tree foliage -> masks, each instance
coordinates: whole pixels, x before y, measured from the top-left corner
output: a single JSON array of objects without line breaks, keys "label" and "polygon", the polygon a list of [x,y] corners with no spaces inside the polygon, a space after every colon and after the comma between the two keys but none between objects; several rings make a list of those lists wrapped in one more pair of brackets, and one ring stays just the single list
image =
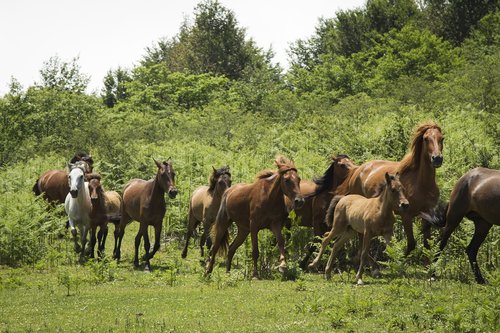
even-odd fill
[{"label": "tree foliage", "polygon": [[78,57],[73,58],[71,61],[67,62],[62,60],[57,56],[53,56],[49,60],[45,61],[41,70],[40,71],[41,82],[37,84],[40,87],[80,93],[84,92],[90,80],[89,76],[81,72],[80,66],[78,63]]}]

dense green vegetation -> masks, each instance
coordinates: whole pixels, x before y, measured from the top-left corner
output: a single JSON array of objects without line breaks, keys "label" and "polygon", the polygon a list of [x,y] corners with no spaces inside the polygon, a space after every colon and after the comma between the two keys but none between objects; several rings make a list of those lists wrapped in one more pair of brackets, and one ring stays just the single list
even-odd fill
[{"label": "dense green vegetation", "polygon": [[[88,78],[80,69],[76,58],[68,62],[55,57],[44,63],[39,84],[24,88],[13,79],[9,93],[0,98],[0,274],[1,310],[0,331],[96,330],[104,326],[114,331],[174,331],[219,331],[225,327],[209,312],[222,296],[228,309],[236,298],[249,300],[238,308],[239,317],[252,316],[256,308],[265,320],[261,327],[246,323],[234,331],[318,331],[339,328],[349,331],[385,330],[486,332],[498,329],[499,231],[494,227],[480,250],[479,260],[490,287],[468,286],[473,280],[464,252],[472,235],[473,225],[466,219],[451,239],[440,261],[429,267],[420,266],[421,257],[433,255],[420,246],[410,258],[402,257],[403,240],[388,255],[387,279],[367,281],[373,284],[365,289],[351,288],[349,272],[327,283],[316,276],[301,273],[296,266],[311,232],[294,225],[289,233],[290,277],[299,281],[282,283],[274,270],[278,256],[269,232],[261,240],[261,272],[266,281],[246,282],[249,251],[248,243],[238,251],[236,260],[241,268],[231,275],[202,280],[197,249],[190,249],[191,263],[180,263],[180,245],[185,228],[189,194],[198,186],[206,183],[212,166],[230,165],[234,183],[252,181],[258,171],[269,167],[278,152],[294,159],[303,180],[324,173],[330,154],[347,153],[357,164],[376,158],[399,160],[407,152],[409,137],[418,122],[433,120],[445,131],[444,162],[436,174],[444,202],[458,178],[476,165],[500,170],[500,13],[497,1],[369,0],[363,8],[338,12],[334,17],[319,19],[315,35],[295,42],[290,49],[291,67],[287,72],[272,63],[272,51],[259,48],[244,32],[233,13],[216,1],[206,0],[195,7],[193,20],[184,22],[177,36],[167,37],[147,48],[137,67],[111,69],[104,79],[104,88],[100,96],[84,93]],[[180,195],[169,203],[164,223],[162,250],[152,262],[159,271],[148,276],[131,271],[133,226],[127,231],[125,259],[118,267],[112,263],[90,263],[84,267],[77,266],[68,241],[61,207],[49,209],[44,201],[34,198],[31,189],[37,177],[45,170],[63,167],[76,150],[90,151],[96,162],[95,170],[101,173],[106,189],[120,190],[130,178],[150,178],[156,170],[151,158],[173,158]],[[121,318],[117,308],[97,314],[97,323],[78,322],[70,328],[68,316],[58,317],[58,324],[33,317],[17,323],[21,308],[53,302],[48,313],[62,313],[66,307],[85,307],[83,299],[97,297],[92,306],[107,309],[133,290],[130,300],[138,310]],[[142,288],[147,295],[162,295],[154,300],[161,310],[151,315],[140,307]],[[187,303],[163,325],[161,317],[181,299]],[[268,293],[269,306],[260,308],[256,295]],[[435,284],[425,282],[432,271],[441,281]],[[398,225],[395,238],[402,240],[402,231]],[[65,289],[76,298],[62,298]],[[177,317],[187,318],[181,322],[170,322]],[[228,322],[231,314],[221,310]],[[275,303],[280,298],[294,301]],[[105,326],[105,317],[113,319]]]}]

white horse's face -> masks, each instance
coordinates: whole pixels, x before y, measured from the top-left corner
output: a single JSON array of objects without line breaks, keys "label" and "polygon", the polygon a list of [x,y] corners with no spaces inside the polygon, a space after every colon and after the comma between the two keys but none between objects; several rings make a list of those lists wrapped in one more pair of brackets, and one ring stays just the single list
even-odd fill
[{"label": "white horse's face", "polygon": [[78,191],[81,190],[84,184],[84,173],[82,169],[78,167],[76,167],[71,170],[68,176],[68,180],[70,193],[73,198],[76,198],[78,195]]}]

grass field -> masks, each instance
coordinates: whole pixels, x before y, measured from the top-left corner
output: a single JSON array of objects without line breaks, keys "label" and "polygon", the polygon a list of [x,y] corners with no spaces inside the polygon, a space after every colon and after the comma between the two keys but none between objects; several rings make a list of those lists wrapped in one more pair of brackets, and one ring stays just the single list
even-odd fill
[{"label": "grass field", "polygon": [[[131,247],[136,225],[132,224],[126,234],[123,261],[119,264],[107,259],[100,262],[89,262],[84,266],[76,265],[70,242],[62,242],[62,248],[55,249],[51,259],[33,267],[0,269],[0,332],[326,332],[334,330],[352,332],[499,332],[500,308],[498,278],[486,286],[443,279],[431,282],[419,276],[393,277],[387,272],[379,279],[373,279],[366,273],[366,286],[355,286],[354,271],[334,275],[331,281],[325,281],[321,274],[303,273],[294,281],[283,281],[279,278],[260,280],[248,280],[245,265],[240,265],[227,275],[222,266],[216,269],[210,278],[204,278],[198,250],[193,245],[186,261],[180,258],[180,243],[176,241],[166,244],[152,261],[154,272],[148,273],[133,269],[132,262],[133,251]],[[112,251],[111,236],[107,248]]]}]

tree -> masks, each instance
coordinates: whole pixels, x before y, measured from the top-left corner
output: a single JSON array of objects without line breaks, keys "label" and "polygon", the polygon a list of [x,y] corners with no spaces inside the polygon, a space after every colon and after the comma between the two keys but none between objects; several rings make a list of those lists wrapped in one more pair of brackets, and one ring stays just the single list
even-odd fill
[{"label": "tree", "polygon": [[125,100],[128,96],[126,87],[126,83],[131,81],[132,78],[128,70],[119,67],[115,70],[109,70],[105,77],[103,81],[104,85],[101,96],[105,105],[111,108],[119,101]]},{"label": "tree", "polygon": [[234,13],[223,6],[216,0],[207,0],[198,4],[194,11],[195,17],[192,25],[186,20],[181,26],[179,34],[171,39],[162,39],[153,46],[146,49],[146,54],[141,62],[142,66],[150,66],[161,63],[165,63],[170,71],[187,71],[195,74],[210,73],[217,75],[223,75],[231,79],[240,79],[243,75],[245,69],[257,62],[266,65],[266,58],[261,49],[257,48],[252,40],[246,40],[244,29],[239,27]]},{"label": "tree", "polygon": [[460,45],[469,35],[480,19],[490,12],[493,12],[499,9],[498,0],[451,0],[447,1],[439,0],[423,0],[423,8],[426,18],[427,24],[434,33],[446,39],[456,45]]},{"label": "tree", "polygon": [[90,80],[89,76],[81,72],[80,66],[78,63],[79,58],[77,57],[73,58],[70,62],[63,61],[56,55],[43,63],[43,67],[40,71],[41,81],[37,86],[59,90],[69,91],[79,93],[83,93],[87,87]]}]

